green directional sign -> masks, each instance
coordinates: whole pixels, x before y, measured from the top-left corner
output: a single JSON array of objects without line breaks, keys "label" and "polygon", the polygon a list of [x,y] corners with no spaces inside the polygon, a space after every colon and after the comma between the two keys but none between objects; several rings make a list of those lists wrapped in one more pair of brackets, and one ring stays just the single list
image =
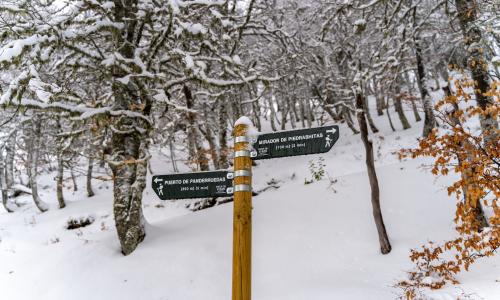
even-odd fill
[{"label": "green directional sign", "polygon": [[218,197],[230,196],[233,192],[233,172],[225,171],[212,171],[210,172],[187,173],[179,174],[159,175],[153,176],[152,183],[152,188],[161,200],[170,200],[195,198]]},{"label": "green directional sign", "polygon": [[310,154],[325,153],[330,150],[339,138],[339,128],[337,125],[319,127],[306,129],[277,132],[259,135],[257,139],[253,144],[254,149],[251,154],[253,160],[267,159]]}]

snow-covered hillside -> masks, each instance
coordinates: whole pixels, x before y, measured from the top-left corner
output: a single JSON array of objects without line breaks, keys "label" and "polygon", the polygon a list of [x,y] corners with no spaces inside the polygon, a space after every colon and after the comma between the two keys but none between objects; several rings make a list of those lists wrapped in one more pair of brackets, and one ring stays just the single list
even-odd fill
[{"label": "snow-covered hillside", "polygon": [[[413,145],[420,132],[420,124],[415,124],[412,129],[393,133],[386,129],[375,138],[378,175],[381,187],[381,198],[384,217],[393,248],[389,255],[380,255],[376,231],[371,213],[370,194],[361,141],[343,126],[338,143],[329,154],[260,161],[254,171],[255,189],[262,189],[272,178],[281,187],[267,190],[254,198],[253,221],[253,298],[258,300],[395,299],[399,291],[392,286],[412,267],[408,257],[409,250],[429,240],[440,241],[453,237],[454,199],[448,197],[445,186],[449,179],[435,179],[426,168],[423,160],[399,162],[393,152],[402,147]],[[112,188],[101,183],[94,198],[86,198],[83,193],[65,190],[68,200],[68,208],[57,210],[52,177],[47,176],[42,180],[51,184],[40,193],[44,201],[51,203],[51,209],[46,213],[39,213],[28,196],[22,199],[27,204],[15,213],[0,212],[0,282],[1,298],[10,300],[93,299],[217,300],[231,298],[232,202],[193,213],[184,207],[193,200],[169,202],[159,201],[149,185],[145,197],[144,210],[149,224],[147,238],[132,255],[122,256],[116,235],[112,213]],[[460,295],[469,295],[470,299],[500,300],[500,257],[484,260],[459,277],[462,284],[431,293],[433,299],[456,299]],[[307,163],[321,156],[325,159],[326,169],[334,184],[328,178],[309,184],[303,182],[312,178]],[[73,230],[64,229],[68,217],[89,216],[96,218],[91,226]],[[169,173],[169,163],[156,155],[151,166],[156,174]],[[377,124],[386,124],[386,118],[377,118]]]},{"label": "snow-covered hillside", "polygon": [[[0,300],[333,300],[500,300],[500,70],[500,0],[481,1],[282,0],[0,0]],[[215,198],[161,201],[211,195]]]}]

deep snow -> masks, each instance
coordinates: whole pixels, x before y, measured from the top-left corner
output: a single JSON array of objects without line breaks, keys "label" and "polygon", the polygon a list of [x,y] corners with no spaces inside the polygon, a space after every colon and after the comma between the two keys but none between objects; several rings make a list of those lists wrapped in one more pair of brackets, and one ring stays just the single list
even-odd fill
[{"label": "deep snow", "polygon": [[[431,175],[424,160],[398,161],[393,152],[403,147],[414,145],[421,131],[422,122],[405,131],[389,132],[385,115],[374,120],[384,133],[374,135],[376,163],[381,189],[381,200],[386,225],[394,250],[388,255],[380,255],[375,226],[371,215],[370,192],[364,161],[364,150],[358,136],[353,136],[345,126],[341,126],[341,138],[328,154],[260,161],[254,171],[254,187],[260,190],[272,179],[279,183],[280,189],[271,189],[253,198],[253,300],[396,299],[398,290],[392,287],[413,266],[407,257],[410,250],[429,240],[440,241],[453,237],[454,198],[448,197],[445,187],[451,178],[436,178]],[[19,200],[28,203],[12,215],[0,210],[0,299],[51,299],[113,299],[214,300],[231,299],[232,203],[193,213],[184,206],[193,200],[166,202],[159,201],[149,185],[145,193],[144,208],[149,225],[146,239],[133,254],[125,257],[120,254],[112,216],[112,189],[104,183],[95,182],[97,195],[87,199],[82,191],[65,190],[68,206],[63,210],[56,209],[54,178],[48,175],[41,179],[48,187],[42,190],[42,198],[51,205],[50,212],[39,214],[28,195]],[[470,295],[471,299],[500,300],[500,257],[483,260],[458,277],[462,284],[432,293],[432,299],[456,299],[458,294]],[[311,180],[308,162],[321,156],[325,159],[327,173],[338,182],[331,185],[328,179],[305,185],[305,179]],[[91,215],[97,220],[91,225],[78,230],[66,230],[64,226],[68,218]],[[154,174],[170,173],[170,164],[164,156],[154,155],[152,167]],[[394,113],[393,122],[398,122]]]}]

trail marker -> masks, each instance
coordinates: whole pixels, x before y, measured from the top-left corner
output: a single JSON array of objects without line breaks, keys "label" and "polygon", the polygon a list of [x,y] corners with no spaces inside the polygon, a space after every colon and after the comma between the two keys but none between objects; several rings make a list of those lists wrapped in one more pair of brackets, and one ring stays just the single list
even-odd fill
[{"label": "trail marker", "polygon": [[215,171],[211,172],[206,172],[190,173],[153,176],[152,187],[155,192],[161,200],[169,200],[195,198],[216,197],[230,196],[233,192],[233,172],[225,171]]},{"label": "trail marker", "polygon": [[252,179],[251,175],[252,169],[252,162],[249,149],[249,139],[247,135],[248,126],[244,124],[240,124],[235,126],[233,134],[235,136],[234,151],[234,170],[235,174],[234,181],[234,197],[233,220],[233,258],[232,281],[232,300],[251,300],[251,259],[252,205]]},{"label": "trail marker", "polygon": [[161,200],[168,200],[193,198],[217,197],[234,195],[233,226],[233,258],[232,281],[232,300],[251,300],[251,265],[252,199],[252,160],[256,160],[322,153],[328,152],[339,139],[339,127],[335,125],[313,128],[262,134],[253,139],[247,136],[248,124],[239,124],[234,127],[234,172],[226,171],[220,171],[161,175],[153,176],[152,187]]},{"label": "trail marker", "polygon": [[306,129],[277,132],[259,135],[257,139],[253,144],[254,149],[251,154],[253,160],[267,159],[310,154],[325,153],[329,151],[337,141],[339,137],[339,127],[335,125]]}]

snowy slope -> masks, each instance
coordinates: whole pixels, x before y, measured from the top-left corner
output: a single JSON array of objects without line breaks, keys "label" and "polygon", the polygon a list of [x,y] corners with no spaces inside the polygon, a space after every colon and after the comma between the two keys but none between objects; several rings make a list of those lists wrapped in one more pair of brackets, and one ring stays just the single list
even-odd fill
[{"label": "snowy slope", "polygon": [[[300,157],[260,161],[254,172],[256,190],[273,178],[280,183],[280,189],[268,191],[254,198],[253,225],[253,300],[338,299],[396,299],[397,290],[392,287],[412,265],[408,258],[409,250],[428,240],[440,241],[454,236],[453,225],[454,199],[448,197],[444,187],[450,179],[436,179],[422,166],[423,160],[399,162],[392,152],[404,146],[412,145],[420,132],[419,124],[410,130],[393,133],[383,128],[384,139],[374,137],[383,211],[393,250],[389,255],[381,256],[371,211],[369,186],[364,163],[364,152],[359,139],[342,126],[340,140],[330,153],[324,155],[329,175],[337,181],[332,187],[327,179],[306,185],[303,180],[311,178],[307,162],[320,156]],[[42,198],[53,206],[46,214],[39,214],[26,197],[28,204],[12,215],[0,210],[0,283],[1,299],[121,299],[207,300],[231,299],[232,203],[193,213],[183,208],[187,201],[160,202],[149,186],[145,195],[145,214],[149,224],[147,238],[132,255],[125,257],[120,254],[113,223],[111,190],[103,186],[94,198],[86,199],[83,194],[67,192],[68,208],[57,210],[53,186],[43,191]],[[456,299],[459,294],[470,294],[473,299],[500,300],[500,259],[496,257],[482,261],[460,277],[462,284],[434,293],[433,299]],[[93,224],[80,230],[69,231],[63,227],[68,217],[92,214],[97,219]],[[168,163],[156,155],[153,167],[155,173],[168,172]],[[379,126],[385,127],[387,120],[383,117],[375,120]]]}]

